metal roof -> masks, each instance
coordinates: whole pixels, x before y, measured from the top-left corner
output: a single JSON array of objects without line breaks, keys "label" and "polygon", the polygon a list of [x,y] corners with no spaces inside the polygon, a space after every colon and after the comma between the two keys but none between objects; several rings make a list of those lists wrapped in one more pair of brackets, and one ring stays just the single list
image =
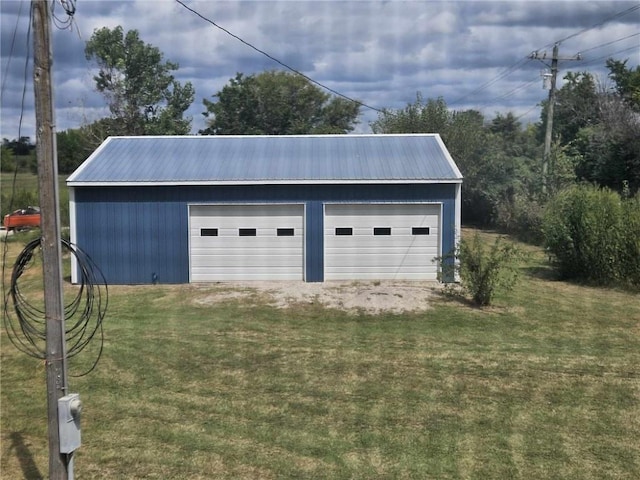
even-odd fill
[{"label": "metal roof", "polygon": [[462,176],[438,134],[403,134],[399,135],[325,135],[303,136],[171,136],[109,137],[67,180],[68,186],[103,185],[187,185],[297,183],[386,183],[391,182],[460,183]]}]

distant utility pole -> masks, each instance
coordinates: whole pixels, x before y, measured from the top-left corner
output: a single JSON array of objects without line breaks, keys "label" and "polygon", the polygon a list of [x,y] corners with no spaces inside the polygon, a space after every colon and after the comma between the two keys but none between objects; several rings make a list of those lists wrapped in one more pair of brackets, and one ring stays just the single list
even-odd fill
[{"label": "distant utility pole", "polygon": [[[555,43],[553,49],[550,70],[550,77],[549,92],[547,110],[547,117],[545,137],[542,171],[542,190],[543,194],[547,194],[548,180],[548,174],[551,151],[553,121],[555,102],[556,83],[558,70],[558,61],[559,43]],[[530,56],[530,58],[542,61],[546,58],[546,52],[542,54],[536,50]],[[565,58],[561,60],[580,60],[581,57],[579,53],[577,56],[570,58]]]},{"label": "distant utility pole", "polygon": [[50,35],[50,9],[48,0],[32,0],[31,5],[33,16],[34,48],[34,86],[36,114],[36,149],[38,165],[38,180],[41,214],[41,221],[44,291],[44,304],[46,327],[46,361],[49,453],[49,479],[54,480],[66,480],[73,475],[73,466],[71,454],[60,454],[58,400],[66,394],[67,382],[64,306],[63,297],[60,228],[59,199],[57,177],[58,172],[53,104],[53,93],[51,73],[52,53]]}]

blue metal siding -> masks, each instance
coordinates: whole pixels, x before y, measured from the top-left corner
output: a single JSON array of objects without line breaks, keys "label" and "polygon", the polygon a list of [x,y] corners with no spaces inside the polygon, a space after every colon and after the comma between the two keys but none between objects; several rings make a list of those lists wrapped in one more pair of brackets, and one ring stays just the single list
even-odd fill
[{"label": "blue metal siding", "polygon": [[188,221],[188,204],[229,203],[304,202],[306,206],[306,281],[323,281],[323,203],[328,202],[438,202],[443,204],[442,225],[442,252],[446,253],[453,249],[455,237],[455,184],[421,184],[343,185],[291,185],[136,187],[75,187],[76,226],[76,243],[93,258],[110,284],[150,284],[155,273],[159,283],[185,283],[189,282]]},{"label": "blue metal siding", "polygon": [[94,260],[103,272],[108,282],[114,284],[151,284],[154,273],[160,283],[188,283],[188,222],[185,203],[174,200],[165,195],[155,195],[151,198],[143,198],[143,192],[133,192],[128,189],[76,189],[76,241]]},{"label": "blue metal siding", "polygon": [[319,201],[311,201],[306,203],[306,217],[305,234],[306,248],[305,252],[306,260],[306,274],[305,278],[307,282],[322,282],[324,279],[324,258],[323,253],[324,249],[323,222],[323,203]]}]

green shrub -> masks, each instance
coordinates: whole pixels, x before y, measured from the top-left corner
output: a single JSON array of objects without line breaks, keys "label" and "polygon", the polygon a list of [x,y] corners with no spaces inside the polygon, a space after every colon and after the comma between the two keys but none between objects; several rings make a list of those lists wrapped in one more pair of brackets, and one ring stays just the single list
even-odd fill
[{"label": "green shrub", "polygon": [[516,236],[523,241],[533,244],[538,245],[542,244],[543,240],[542,227],[542,222],[544,207],[542,203],[531,195],[516,195],[509,201],[505,201],[499,204],[496,210],[495,224],[498,228]]},{"label": "green shrub", "polygon": [[[498,237],[489,248],[476,231],[471,240],[462,239],[455,253],[446,257],[449,262],[440,262],[446,268],[453,268],[461,280],[462,290],[469,295],[474,303],[481,306],[490,305],[497,293],[510,291],[518,281],[518,262],[525,256],[515,245]],[[453,256],[454,262],[450,262]]]},{"label": "green shrub", "polygon": [[638,263],[640,256],[640,247],[638,243],[640,228],[639,199],[622,199],[619,194],[610,190],[587,185],[582,185],[570,188],[558,194],[548,203],[543,223],[545,244],[563,278],[586,280],[601,284],[637,282]]},{"label": "green shrub", "polygon": [[623,243],[620,254],[620,260],[624,279],[633,285],[640,286],[640,192],[634,197],[623,200],[622,211],[622,220],[625,226],[625,233],[623,239]]}]

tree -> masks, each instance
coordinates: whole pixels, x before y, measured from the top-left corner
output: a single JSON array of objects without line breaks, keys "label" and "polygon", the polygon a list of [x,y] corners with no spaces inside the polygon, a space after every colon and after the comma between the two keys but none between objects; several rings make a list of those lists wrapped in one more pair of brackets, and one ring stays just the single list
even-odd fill
[{"label": "tree", "polygon": [[94,77],[98,91],[105,96],[114,119],[112,135],[187,134],[190,130],[192,120],[183,118],[184,113],[193,101],[195,93],[192,84],[188,81],[183,87],[170,73],[178,69],[178,64],[168,61],[163,61],[163,55],[158,48],[143,42],[139,37],[138,30],[130,30],[125,35],[121,26],[117,26],[112,30],[107,27],[95,30],[90,40],[86,43],[85,54],[88,60],[95,60],[99,68],[98,75]]},{"label": "tree", "polygon": [[402,109],[396,111],[390,110],[385,110],[378,115],[378,119],[370,124],[372,131],[377,134],[412,133],[439,133],[442,135],[445,133],[451,119],[451,115],[443,98],[429,99],[425,102],[420,92],[416,93],[416,100]]},{"label": "tree", "polygon": [[[20,171],[30,171],[37,174],[37,162],[35,148],[37,147],[32,143],[29,136],[23,136],[18,139],[8,140],[7,138],[3,138],[2,146],[4,156],[4,151],[11,152],[12,156],[12,171],[16,169]],[[4,170],[9,168],[8,164],[3,167]]]},{"label": "tree", "polygon": [[23,156],[28,155],[35,150],[35,144],[31,143],[30,137],[26,136],[22,136],[18,139],[14,139],[10,141],[6,138],[3,139],[3,146],[10,149],[14,155],[19,156]]},{"label": "tree", "polygon": [[[554,111],[553,132],[553,139],[560,139],[562,144],[568,143],[576,137],[578,131],[582,128],[597,122],[598,114],[597,108],[598,92],[594,78],[589,72],[568,72],[564,77],[565,83],[561,89],[557,91]],[[540,141],[543,141],[546,128],[548,102],[544,101],[541,113],[541,127],[539,131]]]},{"label": "tree", "polygon": [[635,110],[640,110],[640,66],[636,66],[636,69],[631,69],[626,66],[628,60],[622,61],[611,59],[607,59],[606,66],[610,71],[609,76],[616,84],[616,91],[624,100],[630,103]]},{"label": "tree", "polygon": [[266,71],[257,75],[245,76],[240,72],[215,95],[216,101],[204,99],[206,110],[203,114],[207,119],[207,128],[198,132],[207,135],[266,135],[346,133],[353,130],[359,114],[359,105],[353,101],[331,96],[325,93],[302,76],[281,71]]},{"label": "tree", "polygon": [[578,159],[576,171],[579,178],[605,186],[620,192],[626,186],[632,193],[640,191],[640,119],[637,114],[623,98],[616,96],[603,96],[599,99],[598,106],[600,118],[596,124],[584,128],[580,130],[571,144],[573,150]]},{"label": "tree", "polygon": [[15,171],[16,163],[13,153],[13,151],[8,147],[3,144],[0,148],[0,171],[5,172],[11,172]]}]

